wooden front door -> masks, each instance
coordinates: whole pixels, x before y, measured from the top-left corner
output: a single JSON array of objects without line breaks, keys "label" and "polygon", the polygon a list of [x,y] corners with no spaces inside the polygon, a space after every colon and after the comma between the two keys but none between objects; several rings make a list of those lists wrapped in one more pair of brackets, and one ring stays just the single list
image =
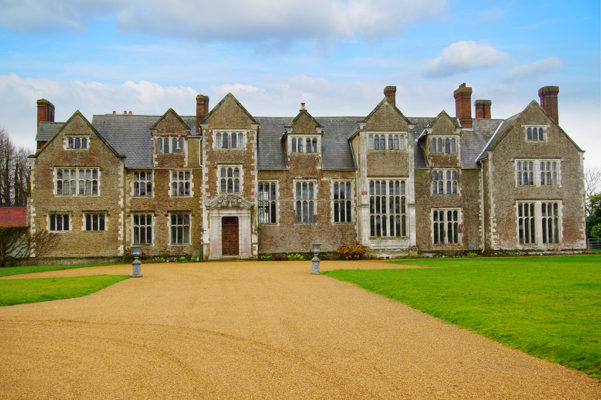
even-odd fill
[{"label": "wooden front door", "polygon": [[222,256],[235,256],[239,255],[239,232],[238,217],[222,217]]}]

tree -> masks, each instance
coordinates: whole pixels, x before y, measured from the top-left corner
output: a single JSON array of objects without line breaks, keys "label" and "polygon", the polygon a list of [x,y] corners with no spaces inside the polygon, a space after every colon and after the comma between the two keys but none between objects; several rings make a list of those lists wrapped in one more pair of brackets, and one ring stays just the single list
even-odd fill
[{"label": "tree", "polygon": [[30,169],[27,155],[29,151],[23,148],[16,148],[5,130],[0,128],[0,206],[4,207],[17,206],[26,206],[30,175]]},{"label": "tree", "polygon": [[[595,203],[591,201],[591,197],[595,195],[601,194],[601,169],[586,169],[584,172],[585,194],[586,202],[586,213],[587,219],[593,211],[590,207]],[[588,222],[587,225],[588,228]]]},{"label": "tree", "polygon": [[590,196],[587,203],[588,205],[589,213],[586,219],[586,232],[588,237],[599,238],[601,239],[601,193]]}]

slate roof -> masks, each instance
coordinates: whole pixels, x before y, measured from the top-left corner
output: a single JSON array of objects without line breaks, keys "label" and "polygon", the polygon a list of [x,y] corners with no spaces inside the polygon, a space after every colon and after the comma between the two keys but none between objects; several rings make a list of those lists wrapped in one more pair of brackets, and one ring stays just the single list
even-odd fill
[{"label": "slate roof", "polygon": [[36,141],[43,141],[47,142],[53,137],[64,124],[65,123],[59,122],[50,122],[42,121],[39,126],[36,137]]},{"label": "slate roof", "polygon": [[27,207],[0,207],[0,227],[22,227],[27,226]]},{"label": "slate roof", "polygon": [[[138,115],[104,114],[93,116],[92,125],[113,147],[117,153],[125,155],[125,166],[129,168],[153,168],[153,150],[150,129],[162,116],[156,115]],[[323,128],[322,145],[322,169],[327,170],[352,170],[356,168],[348,139],[355,133],[364,117],[360,116],[350,116],[346,117],[314,117]],[[282,170],[287,168],[282,138],[286,127],[292,123],[294,117],[270,117],[260,116],[254,118],[260,126],[260,132],[258,144],[258,170]],[[496,119],[473,119],[473,129],[461,131],[461,163],[463,168],[476,168],[478,158],[486,147],[491,145],[493,134],[497,131],[496,137],[500,137],[503,129],[508,129],[518,114],[506,120]],[[406,117],[414,127],[413,137],[415,141],[414,162],[415,168],[428,168],[424,155],[423,140],[419,139],[422,132],[436,118],[432,117]],[[49,141],[65,123],[42,122],[38,130],[36,141]],[[195,134],[196,116],[181,116],[182,120],[189,126],[191,134]]]}]

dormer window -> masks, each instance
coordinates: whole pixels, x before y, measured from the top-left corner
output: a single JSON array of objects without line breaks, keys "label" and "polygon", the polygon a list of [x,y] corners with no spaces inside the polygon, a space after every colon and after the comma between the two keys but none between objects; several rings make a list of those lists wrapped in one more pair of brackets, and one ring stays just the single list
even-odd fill
[{"label": "dormer window", "polygon": [[243,149],[245,146],[245,138],[243,132],[216,132],[215,137],[215,142],[214,146],[218,149]]},{"label": "dormer window", "polygon": [[295,135],[295,136],[291,138],[290,145],[290,152],[295,153],[315,153],[319,152],[320,145],[318,136],[299,136]]},{"label": "dormer window", "polygon": [[537,126],[531,125],[529,126],[524,126],[524,130],[526,141],[531,142],[541,142],[546,140],[546,134],[547,126]]},{"label": "dormer window", "polygon": [[369,134],[368,139],[368,149],[373,150],[405,150],[405,135],[401,134]]},{"label": "dormer window", "polygon": [[457,153],[457,140],[455,137],[445,136],[438,136],[434,137],[431,137],[430,142],[430,153]]},{"label": "dormer window", "polygon": [[157,153],[167,154],[170,153],[180,153],[184,151],[184,141],[183,137],[179,136],[175,137],[161,137],[157,138]]},{"label": "dormer window", "polygon": [[83,136],[77,135],[79,136],[66,136],[65,142],[66,146],[66,149],[88,149],[89,141],[89,137],[87,136]]}]

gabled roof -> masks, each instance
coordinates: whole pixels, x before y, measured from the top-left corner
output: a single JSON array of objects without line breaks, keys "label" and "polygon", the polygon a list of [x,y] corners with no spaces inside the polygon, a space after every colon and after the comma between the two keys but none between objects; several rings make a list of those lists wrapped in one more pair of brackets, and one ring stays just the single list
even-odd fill
[{"label": "gabled roof", "polygon": [[236,98],[232,93],[227,93],[221,101],[207,114],[201,122],[201,123],[205,123],[225,102],[226,100],[230,99],[234,101],[253,122],[253,123],[258,124],[256,120],[246,109]]},{"label": "gabled roof", "polygon": [[176,118],[181,124],[181,125],[189,130],[190,130],[190,126],[180,117],[178,113],[173,110],[173,108],[169,108],[150,128],[151,130],[155,130],[156,128],[160,123],[162,121],[170,114],[173,114]]},{"label": "gabled roof", "polygon": [[27,227],[27,207],[0,207],[0,228],[13,227]]},{"label": "gabled roof", "polygon": [[286,126],[288,128],[293,126],[301,117],[301,116],[305,115],[311,119],[316,125],[318,127],[323,128],[323,126],[319,124],[319,123],[306,109],[302,108],[297,115],[290,123],[290,124]]},{"label": "gabled roof", "polygon": [[[54,140],[64,128],[68,126],[71,121],[77,116],[81,117],[90,130],[114,153],[116,157],[121,158],[127,157],[117,152],[113,146],[103,136],[85,117],[79,110],[76,110],[72,116],[65,122],[63,124],[47,143],[48,144]],[[37,151],[34,157],[36,157],[48,147],[46,144],[44,147]]]},{"label": "gabled roof", "polygon": [[388,97],[384,97],[382,100],[361,122],[366,122],[382,107],[386,104],[387,104],[391,105],[396,112],[405,120],[407,124],[411,124],[410,120],[406,117],[404,115]]},{"label": "gabled roof", "polygon": [[523,113],[531,107],[535,107],[546,115],[550,123],[558,127],[563,134],[570,140],[579,151],[583,151],[551,117],[535,100],[532,100],[524,110],[504,120],[493,135],[480,152],[476,159],[478,161],[487,158],[487,152],[493,150],[514,126],[516,122]]}]

